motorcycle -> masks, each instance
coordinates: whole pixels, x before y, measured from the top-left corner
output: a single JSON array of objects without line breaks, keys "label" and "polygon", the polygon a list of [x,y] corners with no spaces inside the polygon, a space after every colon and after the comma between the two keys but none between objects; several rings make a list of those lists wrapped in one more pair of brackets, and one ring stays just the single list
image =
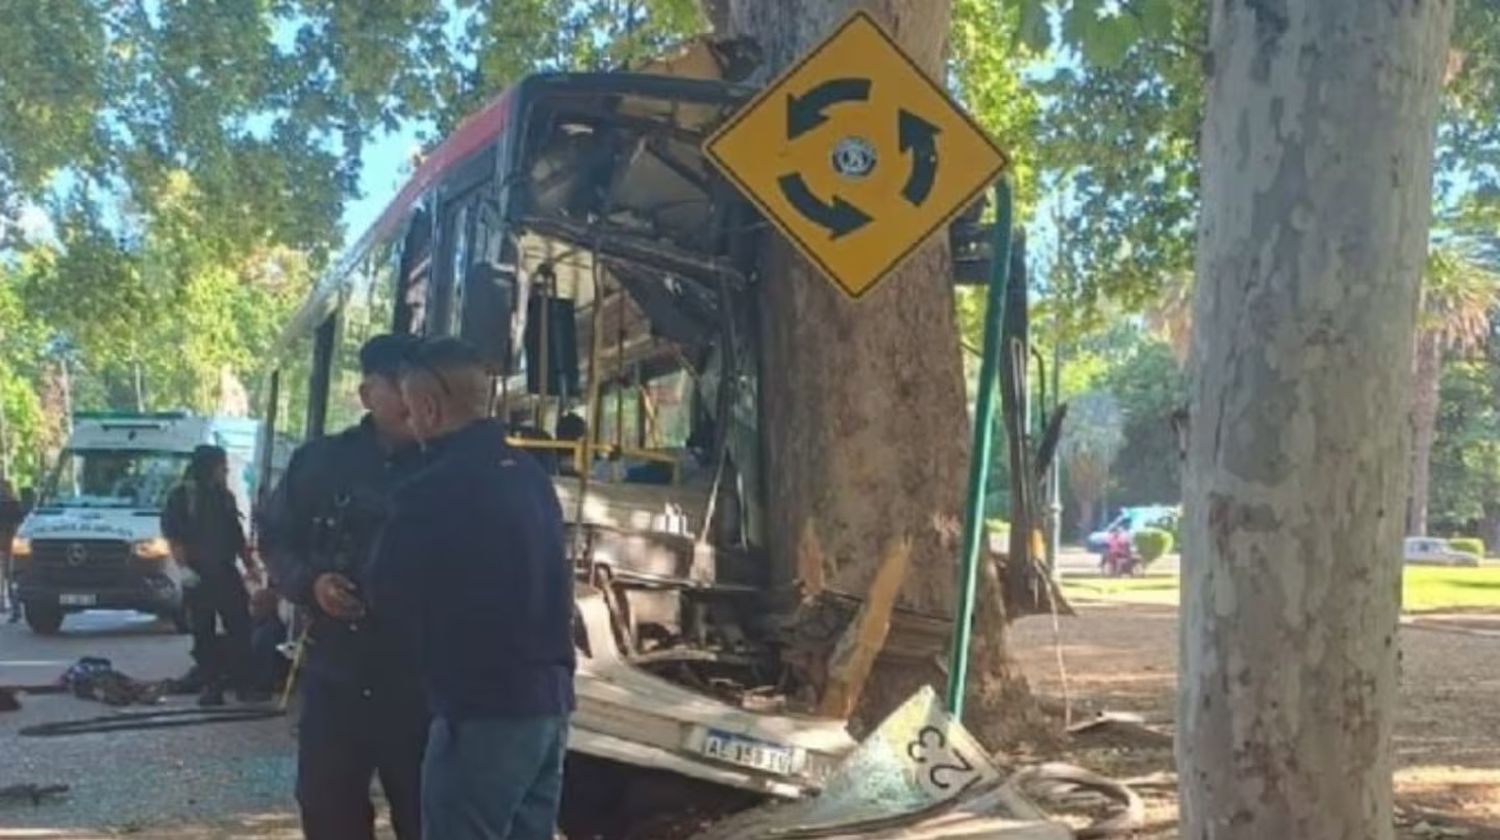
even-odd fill
[{"label": "motorcycle", "polygon": [[1108,546],[1101,558],[1101,571],[1109,577],[1133,576],[1141,574],[1144,570],[1129,540],[1121,540]]}]

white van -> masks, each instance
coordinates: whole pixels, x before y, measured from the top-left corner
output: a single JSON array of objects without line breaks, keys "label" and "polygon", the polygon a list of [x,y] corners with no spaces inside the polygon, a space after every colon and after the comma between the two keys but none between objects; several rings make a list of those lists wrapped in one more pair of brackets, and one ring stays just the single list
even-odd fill
[{"label": "white van", "polygon": [[229,453],[230,486],[247,521],[257,486],[257,454],[262,423],[247,418],[203,417],[175,412],[150,414],[78,413],[71,435],[55,469],[13,542],[19,596],[32,631],[47,634],[58,632],[67,613],[87,609],[126,609],[152,613],[174,622],[181,632],[187,628],[182,609],[181,574],[160,531],[160,512],[170,492],[183,475],[194,448],[205,443],[222,447]]}]

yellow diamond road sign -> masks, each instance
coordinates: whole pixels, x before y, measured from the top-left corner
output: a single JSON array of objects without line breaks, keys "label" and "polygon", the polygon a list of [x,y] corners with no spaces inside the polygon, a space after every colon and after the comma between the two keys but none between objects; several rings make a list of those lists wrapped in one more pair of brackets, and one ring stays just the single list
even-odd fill
[{"label": "yellow diamond road sign", "polygon": [[975,199],[1006,167],[1005,155],[946,93],[929,79],[872,18],[860,11],[736,114],[705,143],[706,154],[770,220],[851,297],[860,297]]}]

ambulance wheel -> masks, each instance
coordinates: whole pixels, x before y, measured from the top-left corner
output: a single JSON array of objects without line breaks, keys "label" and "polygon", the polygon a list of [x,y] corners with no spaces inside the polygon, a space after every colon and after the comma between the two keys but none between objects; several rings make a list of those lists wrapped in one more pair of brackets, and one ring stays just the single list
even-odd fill
[{"label": "ambulance wheel", "polygon": [[60,631],[64,616],[62,609],[56,605],[27,602],[25,606],[24,613],[27,624],[37,635],[55,635]]}]

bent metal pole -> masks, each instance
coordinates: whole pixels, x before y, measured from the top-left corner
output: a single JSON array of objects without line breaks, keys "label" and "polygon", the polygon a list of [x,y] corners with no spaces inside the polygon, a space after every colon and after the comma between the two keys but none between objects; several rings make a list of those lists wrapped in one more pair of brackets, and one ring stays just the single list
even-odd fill
[{"label": "bent metal pole", "polygon": [[978,393],[975,413],[962,548],[958,572],[957,600],[949,667],[947,710],[954,719],[961,721],[967,682],[968,660],[983,532],[984,508],[991,455],[1005,293],[1010,267],[1012,207],[1012,192],[1008,179],[1002,178],[995,186],[996,216],[992,244],[990,273],[984,319],[983,343]]}]

